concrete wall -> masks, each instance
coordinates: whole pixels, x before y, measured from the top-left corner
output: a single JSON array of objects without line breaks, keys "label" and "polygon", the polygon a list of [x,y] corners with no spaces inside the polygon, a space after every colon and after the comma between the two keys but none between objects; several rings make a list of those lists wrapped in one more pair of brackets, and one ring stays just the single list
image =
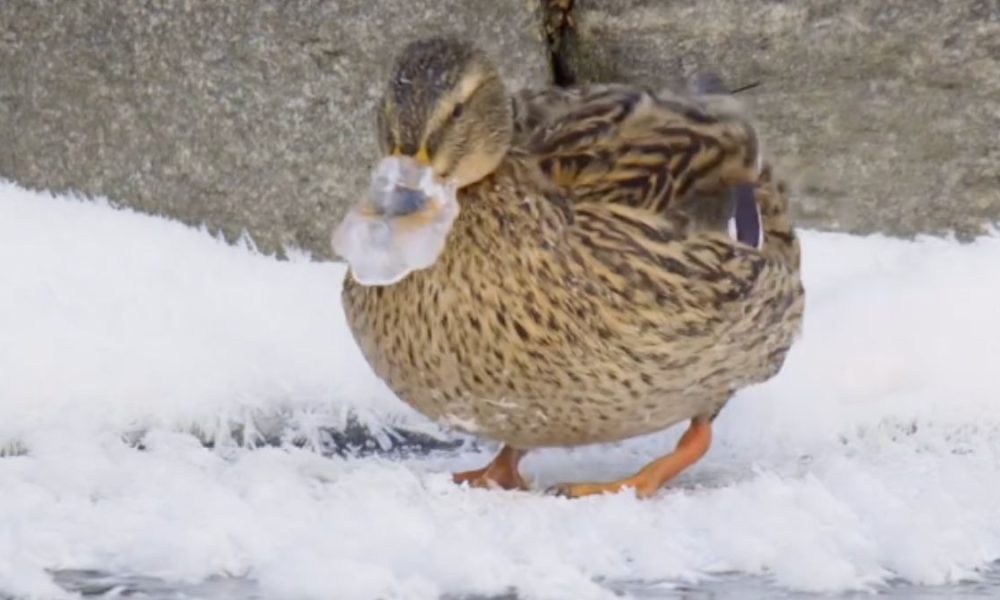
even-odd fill
[{"label": "concrete wall", "polygon": [[33,187],[101,194],[126,205],[224,231],[232,240],[246,227],[260,247],[268,252],[290,244],[328,257],[330,232],[348,201],[368,183],[368,165],[375,159],[374,109],[388,60],[411,36],[449,31],[467,33],[495,55],[513,85],[546,84],[549,70],[535,3],[482,0],[279,0],[75,0],[47,1],[1,0],[0,5],[0,175]]},{"label": "concrete wall", "polygon": [[801,224],[860,232],[880,231],[901,234],[954,230],[967,236],[982,232],[984,224],[1000,221],[1000,0],[620,0],[576,0],[576,28],[566,45],[570,70],[580,80],[627,80],[667,86],[702,69],[717,69],[735,86],[760,82],[760,86],[743,94],[760,122],[765,141],[796,184],[795,204]]},{"label": "concrete wall", "polygon": [[232,239],[245,227],[261,248],[270,252],[290,244],[329,258],[329,234],[346,204],[364,187],[375,151],[372,111],[389,58],[410,37],[445,31],[466,33],[494,55],[513,87],[546,84],[554,79],[542,24],[553,24],[541,6],[572,8],[558,47],[559,79],[632,81],[654,86],[675,84],[703,69],[716,69],[735,85],[760,81],[763,85],[742,94],[759,117],[768,143],[794,180],[800,225],[904,234],[953,230],[972,235],[1000,217],[1000,0],[487,0],[302,0],[226,2],[215,0],[94,0],[54,1],[3,0],[0,4],[0,176],[34,187],[105,195],[123,204],[223,231]]}]

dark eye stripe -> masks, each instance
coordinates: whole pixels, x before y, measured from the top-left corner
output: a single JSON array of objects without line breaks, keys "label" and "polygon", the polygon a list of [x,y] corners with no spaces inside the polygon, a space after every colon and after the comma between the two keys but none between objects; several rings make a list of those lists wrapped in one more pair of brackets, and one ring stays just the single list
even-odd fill
[{"label": "dark eye stripe", "polygon": [[428,136],[425,146],[430,156],[434,156],[442,140],[447,127],[439,127]]}]

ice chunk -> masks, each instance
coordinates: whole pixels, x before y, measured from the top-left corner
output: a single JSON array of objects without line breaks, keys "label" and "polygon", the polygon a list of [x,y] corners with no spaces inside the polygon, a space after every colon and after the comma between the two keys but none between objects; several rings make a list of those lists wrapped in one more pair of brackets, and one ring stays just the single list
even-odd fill
[{"label": "ice chunk", "polygon": [[382,159],[375,170],[369,195],[350,210],[334,233],[332,241],[334,251],[347,262],[355,279],[365,285],[391,285],[401,280],[411,272],[431,266],[443,251],[448,234],[459,211],[456,186],[435,176],[429,167],[423,166],[411,158],[394,156]]}]

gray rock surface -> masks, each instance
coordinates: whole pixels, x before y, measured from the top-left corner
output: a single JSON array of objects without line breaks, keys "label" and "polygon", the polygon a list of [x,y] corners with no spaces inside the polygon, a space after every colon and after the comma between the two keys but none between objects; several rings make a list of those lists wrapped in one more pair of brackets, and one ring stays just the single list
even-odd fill
[{"label": "gray rock surface", "polygon": [[547,83],[549,70],[536,2],[517,0],[298,0],[233,2],[214,0],[77,0],[73,2],[2,0],[0,4],[0,175],[31,187],[105,195],[117,202],[225,232],[233,240],[245,227],[263,251],[295,246],[328,258],[330,232],[348,203],[367,183],[369,162],[375,157],[374,108],[391,55],[413,36],[447,32],[467,34],[495,56],[512,86]]},{"label": "gray rock surface", "polygon": [[[539,0],[313,0],[226,2],[211,0],[79,0],[72,2],[1,0],[0,5],[0,175],[32,187],[105,195],[123,204],[223,231],[232,240],[245,228],[265,252],[293,246],[330,258],[329,233],[348,203],[366,186],[368,166],[374,157],[373,108],[390,55],[413,36],[449,31],[467,34],[497,58],[512,88],[551,80]],[[805,226],[905,234],[954,230],[967,236],[1000,219],[1000,0],[545,0],[548,4],[572,8],[572,22],[557,62],[578,81],[629,81],[653,87],[675,85],[705,70],[717,70],[734,86],[760,81],[763,85],[741,94],[761,121],[765,139],[793,179],[799,223]]]},{"label": "gray rock surface", "polygon": [[759,81],[762,85],[741,95],[760,122],[766,141],[793,177],[799,224],[861,232],[881,231],[899,234],[956,231],[963,237],[981,232],[986,224],[1000,221],[1000,0],[619,0],[576,0],[573,15],[575,26],[564,41],[563,58],[577,81],[624,80],[654,86],[674,86],[704,70],[718,70],[734,87]]}]

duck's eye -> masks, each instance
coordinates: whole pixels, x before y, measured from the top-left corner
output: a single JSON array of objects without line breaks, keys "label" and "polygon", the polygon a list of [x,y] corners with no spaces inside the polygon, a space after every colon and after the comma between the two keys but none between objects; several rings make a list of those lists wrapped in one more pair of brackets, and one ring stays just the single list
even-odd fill
[{"label": "duck's eye", "polygon": [[464,107],[462,103],[457,103],[454,107],[452,113],[452,118],[455,119],[459,118],[463,114]]}]

